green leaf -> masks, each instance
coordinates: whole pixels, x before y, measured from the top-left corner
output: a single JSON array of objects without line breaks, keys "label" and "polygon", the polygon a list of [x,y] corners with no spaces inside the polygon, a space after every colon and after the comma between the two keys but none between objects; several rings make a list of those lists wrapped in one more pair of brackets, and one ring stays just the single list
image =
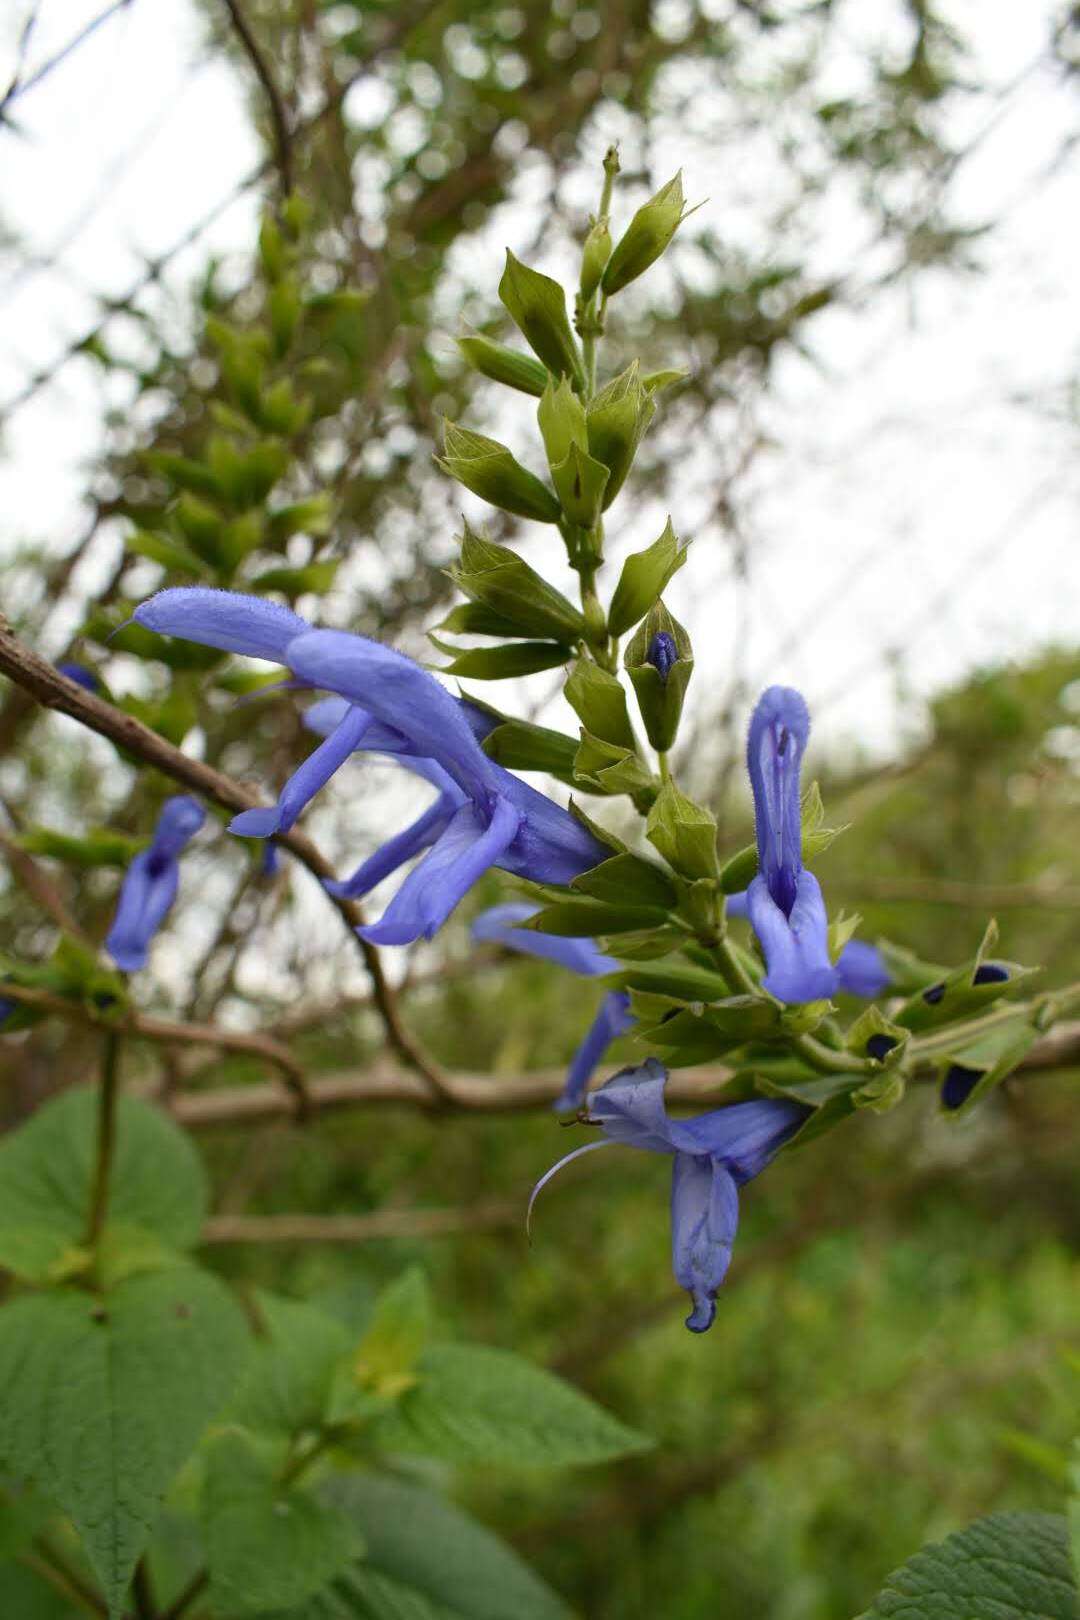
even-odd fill
[{"label": "green leaf", "polygon": [[1075,1576],[1070,1566],[1065,1520],[1058,1516],[1034,1513],[1000,1513],[983,1518],[942,1542],[926,1547],[891,1575],[863,1620],[1080,1620],[1080,1605]]},{"label": "green leaf", "polygon": [[137,531],[125,540],[125,549],[137,555],[146,557],[171,572],[201,577],[205,577],[208,571],[206,563],[179,541],[172,538],[143,531]]},{"label": "green leaf", "polygon": [[1080,1438],[1074,1443],[1067,1471],[1067,1480],[1069,1492],[1067,1511],[1074,1579],[1080,1584]]},{"label": "green leaf", "polygon": [[712,813],[693,802],[671,783],[666,782],[648,815],[645,835],[658,851],[679,874],[692,879],[717,876],[716,823]]},{"label": "green leaf", "polygon": [[636,360],[601,390],[590,403],[587,410],[588,453],[609,471],[603,499],[604,510],[610,506],[621,488],[631,468],[639,443],[655,412],[655,404],[642,387]]},{"label": "green leaf", "polygon": [[538,406],[537,419],[550,468],[564,462],[572,448],[576,447],[584,453],[588,454],[588,439],[585,410],[580,398],[572,389],[569,378],[564,375],[559,381],[549,380]]},{"label": "green leaf", "polygon": [[573,444],[566,457],[551,467],[552,479],[564,513],[570,522],[588,530],[594,529],[600,519],[604,494],[609,482],[609,469]]},{"label": "green leaf", "polygon": [[404,1378],[411,1382],[413,1370],[430,1336],[433,1314],[430,1292],[423,1272],[416,1266],[410,1268],[381,1293],[375,1305],[372,1321],[356,1350],[352,1368],[357,1382],[379,1391],[395,1392]]},{"label": "green leaf", "polygon": [[[726,982],[720,974],[683,960],[662,963],[642,963],[608,977],[608,981],[622,988],[653,992],[685,1002],[720,1003],[749,1007],[772,1008],[772,1003],[746,996],[731,998]],[[775,1007],[773,1017],[760,1028],[767,1029],[775,1027]]]},{"label": "green leaf", "polygon": [[661,536],[648,547],[626,558],[611,601],[608,616],[609,629],[613,635],[621,635],[640,621],[659,599],[671,578],[684,565],[689,547],[681,545],[672,528],[670,517]]},{"label": "green leaf", "polygon": [[482,635],[500,638],[514,637],[520,634],[520,627],[515,623],[497,614],[480,602],[470,602],[456,605],[438,624],[434,625],[433,630],[455,634]]},{"label": "green leaf", "polygon": [[460,428],[447,420],[444,425],[444,457],[436,458],[445,471],[475,493],[499,508],[536,521],[558,524],[562,515],[560,505],[553,492],[538,478],[519,463],[507,447],[496,440]]},{"label": "green leaf", "polygon": [[545,771],[572,786],[582,786],[574,771],[574,761],[578,746],[575,740],[551,729],[516,720],[509,720],[498,726],[483,740],[482,747],[489,757],[511,770],[534,770]]},{"label": "green leaf", "polygon": [[523,928],[572,937],[596,937],[662,926],[667,920],[667,912],[657,907],[630,905],[612,905],[577,897],[551,902],[530,919],[518,925]]},{"label": "green leaf", "polygon": [[337,1363],[349,1352],[349,1334],[341,1322],[310,1304],[259,1291],[252,1301],[261,1329],[229,1416],[248,1429],[272,1435],[293,1436],[319,1427],[326,1414]]},{"label": "green leaf", "polygon": [[563,289],[553,279],[526,266],[507,249],[505,268],[498,289],[500,299],[530,346],[549,371],[557,376],[565,374],[580,385],[583,379],[581,360],[576,340],[570,326]]},{"label": "green leaf", "polygon": [[550,380],[546,367],[531,357],[492,340],[478,332],[470,331],[457,339],[458,346],[468,363],[479,373],[505,385],[539,398]]},{"label": "green leaf", "polygon": [[459,564],[450,570],[451,577],[463,593],[486,607],[529,635],[552,637],[561,641],[575,641],[585,634],[585,623],[580,611],[528,564],[508,547],[495,543],[476,533],[466,524],[462,538]]},{"label": "green leaf", "polygon": [[280,591],[291,601],[303,594],[323,594],[332,588],[341,559],[329,559],[310,563],[302,567],[291,568],[281,567],[268,570],[256,577],[251,584],[251,591],[258,594],[268,591]]},{"label": "green leaf", "polygon": [[108,829],[96,829],[78,836],[39,826],[32,826],[16,838],[18,846],[31,854],[54,858],[84,869],[106,866],[126,868],[136,853],[147,845],[148,839],[134,837]]},{"label": "green leaf", "polygon": [[376,1429],[376,1442],[388,1451],[413,1451],[459,1463],[486,1462],[545,1466],[597,1463],[645,1449],[652,1442],[623,1424],[562,1380],[507,1351],[486,1347],[447,1344],[426,1349],[417,1365],[417,1383]]},{"label": "green leaf", "polygon": [[635,213],[626,231],[615,247],[602,278],[601,285],[607,295],[612,296],[642,274],[666,249],[686,214],[680,171]]},{"label": "green leaf", "polygon": [[674,885],[664,870],[647,859],[628,853],[615,856],[572,880],[571,888],[589,897],[615,904],[644,904],[668,909],[674,907],[677,898]]},{"label": "green leaf", "polygon": [[567,645],[546,641],[524,641],[492,647],[460,650],[429,633],[429,637],[440,652],[452,657],[451,663],[440,667],[440,672],[476,679],[493,680],[516,678],[560,666],[572,655]]},{"label": "green leaf", "polygon": [[303,1602],[345,1571],[363,1549],[359,1529],[341,1509],[323,1502],[305,1488],[279,1486],[271,1462],[239,1431],[231,1430],[218,1436],[208,1449],[202,1496],[202,1522],[210,1581],[210,1599],[216,1611],[231,1617],[253,1615]]},{"label": "green leaf", "polygon": [[249,1341],[242,1313],[218,1279],[187,1264],[126,1279],[101,1303],[84,1291],[65,1290],[24,1297],[0,1311],[0,1385],[6,1393],[0,1411],[0,1454],[12,1472],[37,1483],[73,1519],[115,1618],[120,1615],[133,1568],[151,1537],[169,1483],[231,1393],[248,1351]]},{"label": "green leaf", "polygon": [[321,538],[328,534],[332,526],[334,513],[332,496],[328,493],[321,493],[276,509],[267,514],[267,530],[270,543],[280,545],[294,534],[303,533],[314,538]]},{"label": "green leaf", "polygon": [[659,780],[653,776],[636,751],[603,741],[582,728],[580,744],[576,753],[574,767],[577,776],[588,785],[588,790],[608,794],[629,794],[638,802],[642,800],[650,805],[659,789]]},{"label": "green leaf", "polygon": [[625,691],[617,677],[590,660],[580,658],[574,665],[566,681],[563,694],[592,736],[631,752],[636,751],[636,744],[628,713]]},{"label": "green leaf", "polygon": [[[89,1207],[95,1159],[97,1088],[79,1087],[45,1104],[29,1122],[0,1142],[0,1263],[30,1281],[44,1281],[82,1241]],[[115,1153],[108,1208],[108,1222],[149,1234],[174,1249],[190,1248],[198,1241],[207,1206],[207,1184],[201,1160],[189,1138],[163,1112],[134,1098],[120,1098]]]},{"label": "green leaf", "polygon": [[[363,1620],[511,1620],[571,1620],[563,1603],[506,1545],[456,1507],[427,1490],[369,1473],[334,1483],[331,1497],[361,1526],[367,1546],[365,1561],[339,1584],[349,1606],[344,1612]],[[333,1615],[316,1620],[337,1620]]]}]

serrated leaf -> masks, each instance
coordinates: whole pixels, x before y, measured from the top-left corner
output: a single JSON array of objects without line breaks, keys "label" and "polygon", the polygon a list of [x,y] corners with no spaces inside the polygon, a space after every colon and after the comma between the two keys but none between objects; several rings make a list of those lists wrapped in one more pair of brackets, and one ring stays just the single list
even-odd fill
[{"label": "serrated leaf", "polygon": [[73,1520],[114,1616],[119,1617],[134,1566],[151,1537],[169,1483],[231,1393],[248,1352],[249,1340],[242,1313],[219,1280],[188,1264],[125,1279],[102,1303],[84,1291],[65,1290],[24,1297],[0,1311],[0,1385],[6,1393],[0,1408],[0,1456],[14,1474],[38,1484]]},{"label": "serrated leaf", "polygon": [[417,1381],[375,1431],[377,1444],[388,1451],[413,1451],[461,1463],[488,1462],[544,1466],[596,1463],[645,1449],[653,1442],[624,1425],[560,1378],[505,1350],[455,1344],[434,1346],[425,1351],[416,1365]]},{"label": "serrated leaf", "polygon": [[218,1613],[241,1617],[303,1602],[344,1572],[363,1550],[360,1528],[341,1509],[324,1502],[306,1489],[281,1487],[267,1458],[240,1430],[230,1430],[216,1437],[208,1449],[202,1496],[202,1522],[210,1581],[210,1599]]},{"label": "serrated leaf", "polygon": [[1065,1519],[1059,1516],[1033,1513],[1001,1513],[983,1518],[941,1543],[926,1547],[891,1575],[876,1600],[861,1620],[1080,1620],[1080,1598],[1069,1557]]},{"label": "serrated leaf", "polygon": [[[79,1087],[44,1105],[31,1120],[0,1143],[0,1263],[29,1280],[43,1281],[83,1239],[90,1200],[95,1158],[97,1089]],[[108,1206],[108,1222],[140,1231],[175,1249],[191,1248],[198,1240],[207,1207],[207,1183],[201,1159],[188,1137],[161,1111],[128,1096],[119,1099],[115,1153]]]},{"label": "serrated leaf", "polygon": [[229,1415],[238,1423],[251,1430],[271,1435],[292,1436],[319,1426],[325,1416],[337,1364],[349,1349],[349,1334],[341,1322],[311,1304],[260,1291],[254,1296],[253,1305],[261,1329]]}]

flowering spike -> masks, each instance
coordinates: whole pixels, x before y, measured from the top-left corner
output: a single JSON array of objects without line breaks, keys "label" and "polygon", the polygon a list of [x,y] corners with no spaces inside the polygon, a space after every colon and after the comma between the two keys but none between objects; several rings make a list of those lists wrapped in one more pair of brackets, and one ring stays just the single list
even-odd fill
[{"label": "flowering spike", "polygon": [[[669,1119],[663,1097],[667,1074],[652,1057],[639,1067],[623,1070],[591,1096],[587,1119],[601,1126],[608,1140],[646,1151],[672,1154],[672,1253],[675,1278],[690,1294],[694,1306],[686,1324],[694,1332],[705,1332],[714,1320],[716,1295],[727,1271],[738,1220],[738,1188],[760,1173],[806,1119],[811,1110],[796,1102],[778,1098],[763,1099],[716,1109],[681,1122]],[[541,1187],[569,1159],[563,1159],[536,1185],[530,1207]]]},{"label": "flowering spike", "polygon": [[145,967],[149,944],[174,902],[179,880],[179,856],[190,839],[204,824],[206,811],[192,796],[178,795],[168,799],[163,807],[150,845],[134,857],[124,877],[116,913],[104,945],[118,967],[128,973]]}]

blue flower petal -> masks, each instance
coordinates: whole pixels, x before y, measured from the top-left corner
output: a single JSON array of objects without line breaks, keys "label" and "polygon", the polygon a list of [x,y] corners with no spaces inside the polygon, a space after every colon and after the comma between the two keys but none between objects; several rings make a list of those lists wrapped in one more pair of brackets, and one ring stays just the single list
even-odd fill
[{"label": "blue flower petal", "polygon": [[715,1318],[716,1296],[728,1269],[737,1228],[739,1209],[736,1181],[722,1163],[680,1152],[674,1156],[671,1201],[673,1270],[678,1283],[690,1293],[694,1307],[685,1325],[698,1334],[707,1330]]},{"label": "blue flower petal", "polygon": [[90,692],[96,692],[100,689],[101,683],[97,675],[87,667],[76,662],[64,660],[55,665],[58,672]]},{"label": "blue flower petal", "polygon": [[263,837],[288,831],[306,806],[359,746],[371,723],[371,716],[366,710],[351,705],[332,733],[297,769],[282,788],[276,806],[245,811],[232,819],[229,830],[237,835]]},{"label": "blue flower petal", "polygon": [[456,811],[443,834],[427,856],[409,874],[378,923],[359,929],[362,937],[374,945],[406,944],[422,937],[430,939],[477,880],[499,859],[517,833],[521,814],[506,800],[498,800],[487,824],[475,805],[467,804]]},{"label": "blue flower petal", "polygon": [[325,880],[325,886],[330,893],[342,898],[361,899],[378,884],[415,856],[431,846],[442,836],[459,805],[440,797],[410,826],[390,839],[343,881]]},{"label": "blue flower petal", "polygon": [[203,587],[177,587],[161,591],[135,609],[133,620],[149,630],[240,654],[284,664],[287,643],[311,628],[307,622],[288,608],[248,594]]},{"label": "blue flower petal", "polygon": [[584,1101],[588,1084],[611,1044],[634,1026],[635,1020],[630,1012],[630,998],[624,991],[610,991],[603,999],[593,1022],[571,1061],[563,1091],[554,1105],[557,1112],[578,1112]]},{"label": "blue flower petal", "polygon": [[558,936],[515,926],[533,916],[542,908],[530,901],[510,901],[488,908],[475,919],[471,928],[472,937],[478,941],[498,944],[521,953],[553,962],[581,976],[597,976],[618,971],[620,964],[613,958],[601,952],[595,942],[588,938]]},{"label": "blue flower petal", "polygon": [[601,1124],[609,1139],[651,1152],[674,1152],[671,1129],[664,1102],[664,1089],[668,1075],[656,1058],[649,1058],[641,1065],[624,1069],[591,1095],[589,1103],[589,1121]]},{"label": "blue flower petal", "polygon": [[891,976],[881,953],[872,943],[853,939],[847,942],[842,949],[835,964],[839,988],[853,994],[869,998],[881,995],[891,982]]},{"label": "blue flower petal", "polygon": [[795,1004],[830,998],[837,988],[837,974],[829,959],[827,917],[819,884],[812,874],[804,870],[797,877],[795,902],[788,917],[774,900],[762,875],[755,877],[747,892],[750,920],[766,957],[767,971],[762,983],[765,989],[782,1001]]},{"label": "blue flower petal", "polygon": [[105,942],[105,948],[122,971],[133,972],[145,966],[150,942],[175,900],[179,878],[178,857],[189,840],[205,821],[205,809],[189,795],[178,795],[167,800],[160,815],[150,846],[135,856],[124,877],[116,913]]},{"label": "blue flower petal", "polygon": [[300,636],[288,646],[288,663],[298,676],[315,686],[327,688],[370,710],[374,717],[404,734],[417,755],[437,760],[471,797],[494,796],[499,790],[499,769],[484,755],[457,703],[433,676],[403,654],[368,639],[343,631],[312,631]]},{"label": "blue flower petal", "polygon": [[773,686],[763,694],[754,710],[748,734],[747,761],[753,794],[760,873],[772,898],[784,913],[789,913],[795,902],[796,881],[802,868],[799,782],[802,757],[809,734],[809,716],[804,698],[795,689]]},{"label": "blue flower petal", "polygon": [[781,1098],[762,1098],[714,1109],[688,1120],[670,1122],[669,1133],[675,1150],[698,1156],[705,1155],[725,1164],[739,1185],[759,1175],[783,1145],[809,1116],[810,1110],[797,1102]]}]

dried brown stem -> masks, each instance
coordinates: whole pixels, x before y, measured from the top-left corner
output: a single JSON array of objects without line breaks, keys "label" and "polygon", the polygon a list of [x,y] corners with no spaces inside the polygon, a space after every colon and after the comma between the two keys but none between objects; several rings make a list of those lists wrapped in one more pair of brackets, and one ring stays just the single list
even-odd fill
[{"label": "dried brown stem", "polygon": [[[131,715],[122,712],[57,672],[49,663],[19,641],[5,618],[0,614],[0,671],[43,706],[63,712],[183,785],[234,813],[259,806],[259,799],[229,777],[201,761],[189,757]],[[373,998],[392,1051],[421,1077],[434,1098],[445,1091],[445,1079],[436,1063],[404,1028],[393,991],[386,979],[378,951],[355,933],[365,918],[358,903],[326,894],[361,951],[372,986]],[[276,839],[320,881],[335,876],[331,865],[308,837],[295,828]]]}]

